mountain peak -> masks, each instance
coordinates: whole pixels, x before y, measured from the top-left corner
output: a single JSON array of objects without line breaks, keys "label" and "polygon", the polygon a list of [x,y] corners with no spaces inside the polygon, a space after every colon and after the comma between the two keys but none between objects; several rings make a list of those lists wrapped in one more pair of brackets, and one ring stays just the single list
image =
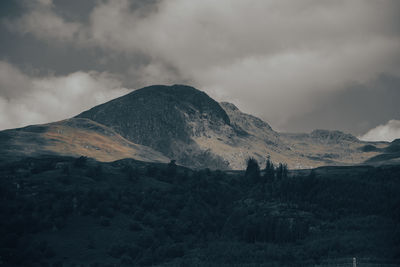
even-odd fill
[{"label": "mountain peak", "polygon": [[[178,161],[182,164],[193,165],[199,163],[197,167],[209,165],[210,161],[219,162],[215,158],[211,159],[207,154],[200,154],[195,161],[188,162],[188,155],[199,150],[192,137],[205,135],[207,131],[230,125],[230,119],[224,109],[204,92],[190,86],[177,84],[172,86],[162,85],[155,85],[136,90],[128,94],[93,108],[78,115],[77,117],[90,119],[111,128],[124,137],[133,142],[151,147]],[[227,166],[215,166],[223,168]]]},{"label": "mountain peak", "polygon": [[189,98],[202,93],[205,94],[205,93],[191,86],[179,84],[176,84],[172,85],[152,85],[144,87],[140,89],[135,90],[129,94],[121,97],[131,96],[129,95],[146,94],[160,94],[173,95],[180,98],[184,99]]},{"label": "mountain peak", "polygon": [[[186,109],[195,109],[202,113],[207,113],[216,119],[221,119],[228,124],[230,123],[229,117],[221,106],[213,99],[209,97],[206,93],[191,86],[179,84],[172,85],[153,85],[138,89],[117,99],[121,100],[128,100],[126,101],[121,101],[128,105],[127,101],[131,101],[136,102],[138,99],[141,103],[150,105],[157,104],[158,100],[159,100],[169,105],[173,102],[173,105],[186,105]],[[116,101],[113,100],[109,102]]]}]

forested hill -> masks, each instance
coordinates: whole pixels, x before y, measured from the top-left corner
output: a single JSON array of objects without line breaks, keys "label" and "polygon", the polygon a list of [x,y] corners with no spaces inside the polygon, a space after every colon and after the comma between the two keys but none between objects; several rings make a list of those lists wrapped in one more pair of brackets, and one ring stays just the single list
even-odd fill
[{"label": "forested hill", "polygon": [[246,172],[234,174],[206,169],[197,171],[177,166],[172,162],[168,164],[126,160],[104,163],[85,158],[49,156],[37,158],[26,158],[17,162],[0,163],[0,262],[4,266],[233,266],[312,266],[331,260],[356,257],[376,261],[397,262],[400,258],[400,166],[370,167],[342,167],[320,168],[312,171],[292,172],[265,176],[251,168]]}]

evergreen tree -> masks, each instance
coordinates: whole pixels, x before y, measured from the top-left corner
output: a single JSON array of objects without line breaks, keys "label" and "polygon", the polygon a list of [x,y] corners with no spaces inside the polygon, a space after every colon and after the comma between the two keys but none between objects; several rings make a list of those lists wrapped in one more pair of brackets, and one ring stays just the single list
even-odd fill
[{"label": "evergreen tree", "polygon": [[282,178],[285,179],[288,177],[288,168],[286,163],[285,162],[282,166]]},{"label": "evergreen tree", "polygon": [[258,163],[254,158],[250,157],[247,161],[247,166],[245,174],[245,178],[248,179],[252,180],[254,182],[259,182],[260,180],[260,169]]},{"label": "evergreen tree", "polygon": [[264,176],[264,181],[267,182],[273,181],[275,177],[275,174],[274,165],[270,158],[270,156],[268,155],[266,163],[265,171]]},{"label": "evergreen tree", "polygon": [[281,180],[283,176],[283,164],[281,163],[279,163],[279,165],[276,169],[276,176],[277,180]]}]

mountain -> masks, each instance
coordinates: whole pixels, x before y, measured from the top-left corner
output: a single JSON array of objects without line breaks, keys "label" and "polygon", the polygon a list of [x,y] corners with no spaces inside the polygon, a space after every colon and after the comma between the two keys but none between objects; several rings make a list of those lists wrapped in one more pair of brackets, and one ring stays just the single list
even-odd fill
[{"label": "mountain", "polygon": [[[360,266],[399,266],[400,226],[400,138],[392,142],[364,142],[351,135],[338,131],[320,130],[299,134],[276,132],[269,124],[254,116],[241,112],[235,105],[225,102],[219,103],[195,88],[181,85],[147,87],[90,109],[73,118],[51,123],[0,131],[0,261],[2,266],[258,266],[336,266],[352,265],[355,255]],[[292,169],[279,175],[260,178],[255,172],[194,169],[189,167],[243,169],[247,158],[254,157],[262,164],[268,154],[274,162],[287,162]],[[325,166],[312,169],[303,169],[310,166],[359,164],[367,160],[368,165],[350,166]],[[182,166],[169,163],[170,159],[177,159]]]},{"label": "mountain", "polygon": [[213,154],[199,146],[194,138],[206,135],[208,132],[219,131],[224,128],[231,128],[229,117],[219,104],[204,93],[192,87],[181,85],[167,86],[157,85],[141,89],[93,108],[78,115],[77,118],[86,118],[97,122],[111,128],[130,141],[150,147],[160,152],[184,165],[195,167],[228,168],[230,164],[216,154]]},{"label": "mountain", "polygon": [[[95,121],[112,129],[128,140],[150,147],[183,165],[199,168],[244,169],[247,157],[255,157],[262,165],[269,154],[274,162],[286,162],[290,168],[307,168],[328,165],[335,165],[358,164],[382,152],[376,151],[365,151],[360,148],[370,143],[360,141],[354,136],[337,131],[316,130],[308,134],[295,134],[279,133],[273,130],[270,125],[258,118],[240,111],[235,105],[226,102],[218,103],[203,92],[189,86],[181,85],[166,86],[162,85],[155,85],[140,89],[79,114],[76,118],[85,118]],[[387,143],[373,143],[379,149],[386,147]]]},{"label": "mountain", "polygon": [[200,90],[184,85],[155,85],[136,90],[128,94],[92,108],[70,119],[52,123],[8,130],[0,132],[0,159],[48,154],[91,157],[101,161],[111,161],[127,158],[151,162],[167,162],[174,158],[178,164],[194,168],[229,169],[244,169],[248,158],[253,157],[263,166],[268,155],[274,163],[283,162],[293,169],[310,168],[327,165],[349,165],[360,164],[368,160],[369,163],[380,164],[390,157],[391,161],[399,157],[395,145],[384,142],[364,142],[351,135],[339,131],[315,130],[310,133],[281,133],[274,131],[270,125],[257,117],[241,112],[234,104],[226,102],[219,103]]},{"label": "mountain", "polygon": [[124,158],[132,158],[143,161],[154,162],[167,162],[169,159],[162,154],[148,147],[131,142],[122,137],[110,128],[87,119],[75,118],[47,124],[28,126],[23,128],[0,131],[0,145],[1,149],[0,160],[11,160],[23,156],[52,155],[79,156],[83,155],[97,159],[101,161],[112,161]]}]

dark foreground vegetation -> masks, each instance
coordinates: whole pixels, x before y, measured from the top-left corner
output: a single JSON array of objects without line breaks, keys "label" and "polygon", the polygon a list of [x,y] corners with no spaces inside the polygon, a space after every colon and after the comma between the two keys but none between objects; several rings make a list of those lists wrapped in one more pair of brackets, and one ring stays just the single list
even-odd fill
[{"label": "dark foreground vegetation", "polygon": [[250,160],[247,172],[228,172],[204,170],[195,171],[171,164],[149,164],[132,160],[123,160],[111,163],[100,163],[86,158],[50,157],[40,157],[0,163],[0,266],[281,266],[314,266],[330,260],[354,257],[398,262],[400,258],[400,166],[370,167],[325,167],[310,171],[288,172],[284,164],[275,168],[271,165],[260,171],[258,164]]}]

